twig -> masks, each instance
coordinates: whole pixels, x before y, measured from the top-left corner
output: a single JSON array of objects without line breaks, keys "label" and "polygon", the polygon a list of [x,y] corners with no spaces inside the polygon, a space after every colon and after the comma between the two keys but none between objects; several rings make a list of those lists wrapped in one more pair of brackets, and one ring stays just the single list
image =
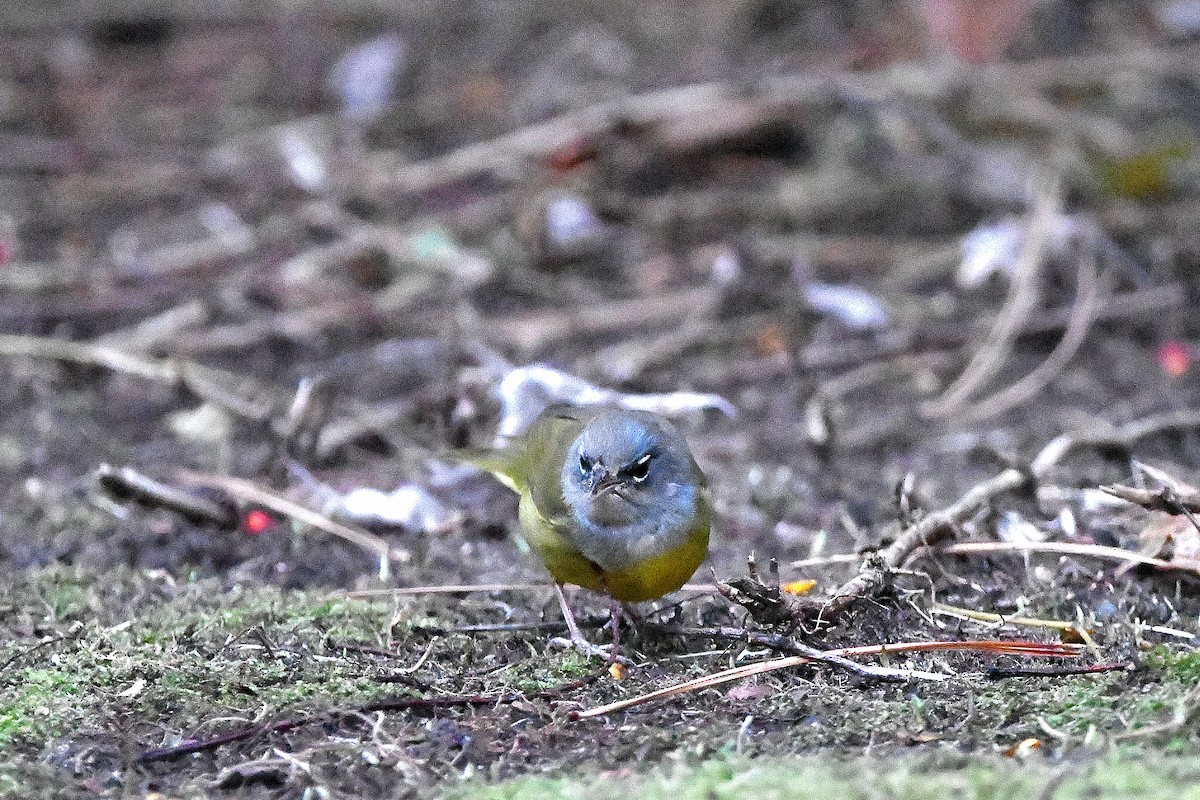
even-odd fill
[{"label": "twig", "polygon": [[[956,642],[917,642],[834,649],[823,651],[825,656],[876,655],[910,652],[961,650],[1044,657],[1073,657],[1079,654],[1080,647],[1072,645],[1024,641],[1010,642],[977,640]],[[810,663],[810,659],[802,656],[790,656],[782,658],[736,667],[639,696],[619,701],[571,715],[572,720],[585,719],[620,711],[655,700],[707,688],[769,672]],[[897,674],[910,678],[940,681],[947,679],[949,675],[915,670],[896,670]]]},{"label": "twig", "polygon": [[1135,629],[1141,631],[1147,631],[1173,637],[1191,640],[1197,639],[1197,635],[1194,633],[1164,626],[1135,624]]},{"label": "twig", "polygon": [[176,364],[170,361],[154,359],[132,355],[108,346],[74,342],[51,338],[13,335],[0,335],[0,356],[26,356],[52,359],[97,366],[158,382],[172,385],[179,381],[181,376]]},{"label": "twig", "polygon": [[[799,656],[787,657],[733,668],[707,676],[680,683],[635,697],[614,702],[584,711],[570,714],[570,718],[574,721],[592,718],[623,710],[654,701],[705,689],[775,671],[810,663],[810,659]],[[906,679],[922,679],[934,681],[942,681],[950,677],[943,674],[914,670],[910,671],[895,669],[893,673]]]},{"label": "twig", "polygon": [[147,351],[170,344],[185,330],[191,329],[210,321],[212,314],[208,307],[199,300],[191,300],[158,313],[151,317],[142,320],[132,327],[114,330],[104,334],[96,340],[96,344],[126,351]]},{"label": "twig", "polygon": [[469,706],[486,706],[510,704],[524,700],[554,699],[593,683],[607,673],[607,668],[601,668],[578,680],[531,694],[513,693],[501,695],[454,695],[435,697],[418,697],[388,698],[370,702],[351,709],[337,709],[290,719],[245,727],[204,739],[187,739],[175,745],[144,751],[136,760],[140,763],[173,759],[217,748],[224,745],[264,735],[286,732],[309,724],[329,722],[379,711],[424,710]]},{"label": "twig", "polygon": [[104,344],[72,342],[46,337],[0,335],[0,356],[27,356],[53,359],[96,366],[136,376],[170,386],[184,386],[202,399],[213,401],[235,414],[259,422],[270,419],[279,398],[264,385],[243,376],[180,359],[156,359],[130,354]]},{"label": "twig", "polygon": [[[885,344],[840,342],[835,345],[810,344],[801,351],[799,358],[802,367],[811,370],[828,370],[845,369],[899,356],[911,356],[915,350],[926,351],[958,349],[969,339],[969,330],[959,323],[933,332],[927,323],[918,333],[897,337]],[[1094,313],[1093,323],[1157,314],[1181,307],[1185,300],[1184,288],[1179,282],[1111,294]],[[795,368],[793,360],[783,354],[730,364],[722,379],[726,382],[760,382],[777,376],[793,374]],[[1049,309],[1029,320],[1018,336],[1037,336],[1065,329],[1074,307],[1073,303],[1070,307]]]},{"label": "twig", "polygon": [[731,91],[731,86],[719,84],[702,84],[671,89],[599,104],[483,142],[466,146],[440,157],[399,167],[378,179],[379,164],[372,165],[363,177],[370,185],[368,191],[419,193],[440,185],[499,170],[511,173],[513,166],[524,166],[531,159],[542,157],[579,140],[599,135],[621,121],[645,120],[683,113],[690,113],[725,98]]},{"label": "twig", "polygon": [[[731,105],[740,106],[747,102],[746,86],[727,83],[705,83],[619,98],[542,122],[420,162],[396,166],[393,154],[376,155],[361,171],[357,180],[368,194],[420,193],[435,187],[481,175],[522,175],[528,166],[566,146],[598,137],[623,124],[643,127],[658,123],[669,135],[682,126],[672,123],[697,118],[712,118]],[[1112,75],[1138,68],[1164,69],[1163,65],[1191,68],[1200,49],[1191,45],[1153,47],[1087,56],[992,65],[965,72],[932,66],[920,71],[919,66],[899,72],[891,69],[856,74],[840,92],[863,100],[877,102],[901,100],[918,92],[923,100],[961,90],[964,84],[986,87],[1043,86],[1052,80],[1058,85],[1071,80],[1093,83],[1098,75]],[[762,105],[801,109],[808,104],[827,101],[839,91],[838,82],[825,72],[811,71],[763,78],[751,91],[750,99]]]},{"label": "twig", "polygon": [[811,662],[823,663],[847,672],[857,677],[887,681],[903,681],[911,677],[906,671],[897,672],[893,670],[868,666],[858,663],[839,655],[829,653],[799,642],[783,635],[734,627],[684,628],[650,623],[647,627],[666,633],[681,635],[743,642],[750,645],[764,647],[781,653],[804,658]]},{"label": "twig", "polygon": [[95,478],[100,487],[118,500],[132,500],[140,504],[156,508],[165,508],[183,517],[194,524],[206,524],[225,529],[236,527],[237,521],[235,510],[229,505],[204,497],[200,497],[146,476],[129,467],[116,468],[103,463],[95,472]]},{"label": "twig", "polygon": [[1005,303],[997,314],[994,326],[975,352],[966,368],[941,396],[924,404],[920,412],[928,418],[939,419],[949,417],[962,409],[971,395],[996,373],[1007,358],[1021,330],[1036,307],[1039,294],[1039,275],[1049,242],[1051,229],[1060,204],[1060,191],[1055,185],[1042,188],[1035,201]]},{"label": "twig", "polygon": [[370,533],[341,524],[320,513],[279,495],[264,489],[249,481],[228,476],[181,470],[179,474],[181,478],[194,484],[221,490],[244,503],[256,504],[343,539],[376,554],[379,560],[379,580],[390,580],[392,551],[386,541]]},{"label": "twig", "polygon": [[[970,490],[951,506],[927,516],[903,532],[891,545],[867,558],[858,574],[835,591],[821,612],[837,615],[854,599],[875,594],[886,586],[890,570],[900,567],[921,548],[928,548],[955,526],[970,517],[997,495],[1020,488],[1032,478],[1042,481],[1071,449],[1084,444],[1130,448],[1137,440],[1165,430],[1200,427],[1200,410],[1190,409],[1139,420],[1109,431],[1061,435],[1045,445],[1032,462],[1029,473],[1010,468]],[[953,544],[939,549],[945,553],[1001,552],[1023,550],[1065,553],[1147,564],[1156,568],[1200,573],[1200,565],[1167,561],[1125,550],[1094,545],[1067,543],[1010,543],[982,542]],[[804,560],[793,563],[794,567],[810,566],[815,562]],[[829,563],[831,556],[816,563]]]},{"label": "twig", "polygon": [[562,310],[557,309],[522,313],[484,321],[482,333],[485,339],[503,342],[526,352],[537,352],[549,342],[561,340],[565,330],[573,335],[593,335],[616,332],[627,332],[682,324],[703,309],[712,307],[719,297],[719,291],[712,287],[702,286],[663,294],[613,301],[599,305],[593,304]]},{"label": "twig", "polygon": [[1101,290],[1101,280],[1097,274],[1095,266],[1095,253],[1092,249],[1088,254],[1082,257],[1077,276],[1077,293],[1065,333],[1050,354],[1033,370],[1020,380],[978,402],[967,411],[966,417],[973,421],[981,421],[998,415],[1027,401],[1044,389],[1065,367],[1074,356],[1085,339],[1090,327]]},{"label": "twig", "polygon": [[1000,680],[1014,678],[1039,677],[1066,677],[1101,673],[1128,669],[1129,665],[1125,663],[1103,663],[1074,667],[1036,668],[1010,668],[990,667],[984,672],[984,677],[989,680]]},{"label": "twig", "polygon": [[1139,440],[1163,431],[1200,428],[1200,409],[1187,409],[1148,417],[1106,430],[1090,430],[1060,435],[1045,445],[1031,463],[1030,471],[1039,481],[1047,478],[1051,469],[1059,463],[1072,449],[1083,446],[1129,449]]},{"label": "twig", "polygon": [[1200,513],[1200,493],[1194,492],[1182,495],[1170,487],[1162,487],[1156,490],[1149,490],[1116,484],[1099,486],[1101,491],[1151,511],[1165,512],[1174,515],[1183,512]]},{"label": "twig", "polygon": [[797,560],[790,563],[791,568],[801,569],[815,567],[849,564],[858,564],[862,562],[863,556],[856,553],[840,553]]},{"label": "twig", "polygon": [[671,362],[692,348],[702,344],[715,348],[718,340],[732,338],[729,332],[721,330],[722,326],[708,317],[704,308],[693,312],[692,318],[680,326],[649,337],[627,339],[600,349],[591,360],[597,369],[609,380],[619,383],[626,383],[637,378],[650,368]]},{"label": "twig", "polygon": [[964,542],[945,545],[936,548],[936,552],[943,554],[965,555],[1001,553],[1040,552],[1083,556],[1115,561],[1148,565],[1159,569],[1180,571],[1200,574],[1200,564],[1170,561],[1119,548],[1092,544],[1064,542]]},{"label": "twig", "polygon": [[822,609],[822,613],[838,614],[857,598],[874,595],[887,584],[890,571],[902,566],[921,547],[928,546],[947,535],[956,526],[972,516],[998,495],[1020,488],[1028,482],[1029,476],[1020,470],[1010,468],[969,490],[959,500],[942,510],[931,513],[909,528],[903,531],[892,544],[867,559],[859,573],[836,590]]},{"label": "twig", "polygon": [[929,610],[933,613],[963,619],[992,623],[998,625],[1010,625],[1047,628],[1062,631],[1071,631],[1081,636],[1081,632],[1076,624],[1062,620],[1044,619],[1005,615],[996,613],[980,611],[934,602]]}]

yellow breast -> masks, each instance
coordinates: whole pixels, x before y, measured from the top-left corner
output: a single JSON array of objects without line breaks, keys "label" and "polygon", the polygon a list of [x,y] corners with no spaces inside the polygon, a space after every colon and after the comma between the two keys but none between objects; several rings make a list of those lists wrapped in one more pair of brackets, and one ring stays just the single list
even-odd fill
[{"label": "yellow breast", "polygon": [[639,602],[658,598],[681,587],[693,574],[707,554],[710,526],[707,504],[703,503],[694,527],[681,546],[618,570],[603,570],[583,556],[553,523],[539,513],[529,492],[525,490],[520,497],[519,517],[527,542],[559,583],[570,583],[609,594],[622,602]]}]

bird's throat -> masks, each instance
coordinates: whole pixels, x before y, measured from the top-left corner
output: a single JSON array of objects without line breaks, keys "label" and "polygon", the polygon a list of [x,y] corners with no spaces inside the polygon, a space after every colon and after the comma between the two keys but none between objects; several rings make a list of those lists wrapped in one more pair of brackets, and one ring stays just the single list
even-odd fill
[{"label": "bird's throat", "polygon": [[639,509],[614,491],[610,490],[591,497],[587,503],[586,516],[593,525],[608,527],[623,527],[635,522],[639,516]]}]

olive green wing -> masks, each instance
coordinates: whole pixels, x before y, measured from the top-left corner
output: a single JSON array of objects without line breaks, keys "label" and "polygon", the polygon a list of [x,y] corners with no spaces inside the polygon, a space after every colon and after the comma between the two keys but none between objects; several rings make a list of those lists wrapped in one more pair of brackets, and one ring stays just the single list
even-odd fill
[{"label": "olive green wing", "polygon": [[527,433],[522,458],[526,472],[531,499],[540,515],[552,523],[565,518],[569,513],[563,498],[562,483],[562,471],[568,451],[587,423],[599,412],[595,410],[563,406],[551,406],[537,418]]},{"label": "olive green wing", "polygon": [[548,408],[532,423],[526,432],[505,447],[493,449],[485,448],[468,448],[453,450],[446,454],[448,458],[473,465],[490,473],[518,494],[523,494],[528,489],[540,513],[549,520],[566,512],[561,490],[561,472],[567,451],[588,421],[600,412],[556,404]]}]

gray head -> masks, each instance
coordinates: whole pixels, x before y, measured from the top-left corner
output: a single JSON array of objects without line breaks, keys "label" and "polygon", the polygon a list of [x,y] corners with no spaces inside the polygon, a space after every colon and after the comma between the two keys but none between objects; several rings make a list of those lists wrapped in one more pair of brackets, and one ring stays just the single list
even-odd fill
[{"label": "gray head", "polygon": [[562,472],[563,497],[573,516],[581,526],[594,529],[636,528],[651,525],[655,527],[693,514],[702,478],[692,458],[685,439],[672,424],[647,412],[633,411],[609,411],[590,421],[569,448]]}]

